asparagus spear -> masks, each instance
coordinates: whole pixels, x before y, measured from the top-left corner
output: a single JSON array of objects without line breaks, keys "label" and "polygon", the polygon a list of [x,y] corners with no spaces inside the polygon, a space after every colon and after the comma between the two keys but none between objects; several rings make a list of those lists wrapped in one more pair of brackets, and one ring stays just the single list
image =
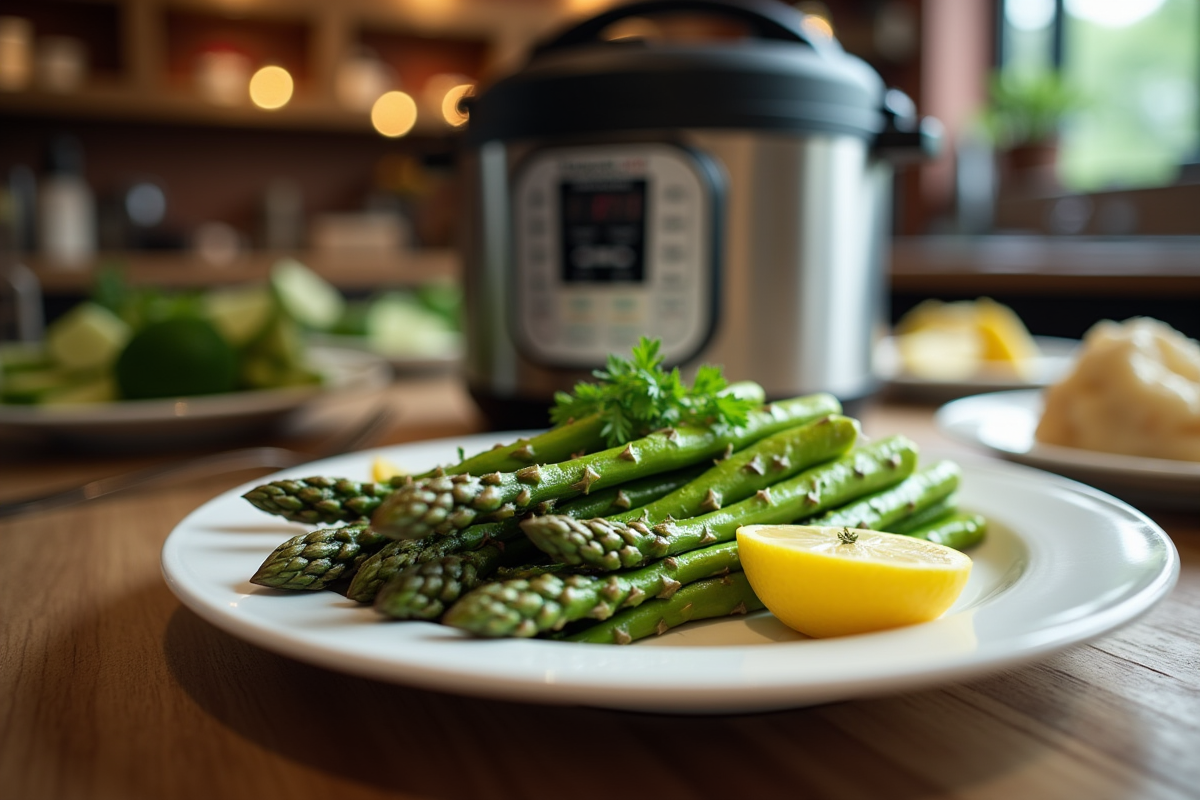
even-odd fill
[{"label": "asparagus spear", "polygon": [[981,542],[986,532],[986,520],[978,514],[959,512],[947,516],[911,531],[906,534],[915,538],[923,539],[959,550],[963,550]]},{"label": "asparagus spear", "polygon": [[911,514],[902,518],[883,529],[887,532],[906,535],[919,528],[944,518],[955,512],[957,508],[957,500],[956,495],[952,493],[943,499],[926,507],[917,509]]},{"label": "asparagus spear", "polygon": [[658,561],[641,569],[603,577],[547,573],[528,579],[516,579],[485,584],[462,598],[450,608],[442,622],[481,636],[494,637],[531,637],[543,632],[561,630],[568,622],[588,618],[605,620],[621,609],[639,605],[649,597],[670,598],[684,585],[715,574],[740,569],[737,542],[728,542]]},{"label": "asparagus spear", "polygon": [[812,422],[776,433],[725,457],[688,484],[642,508],[609,517],[611,521],[628,523],[637,520],[647,524],[655,524],[670,518],[682,519],[717,510],[728,504],[740,501],[773,484],[791,477],[808,467],[840,456],[852,447],[859,433],[859,424],[856,420],[838,415],[831,415]]},{"label": "asparagus spear", "polygon": [[724,576],[701,580],[684,587],[669,599],[648,601],[640,606],[623,611],[609,619],[562,638],[568,641],[594,643],[627,644],[654,634],[660,635],[670,629],[686,622],[732,615],[746,614],[764,608],[742,572],[734,572]]},{"label": "asparagus spear", "polygon": [[670,521],[651,526],[635,521],[627,524],[601,519],[582,521],[559,515],[534,516],[523,521],[520,526],[533,543],[556,560],[571,565],[583,564],[609,571],[641,565],[652,559],[682,553],[705,545],[732,540],[740,525],[763,523],[789,523],[844,504],[866,494],[899,483],[913,472],[917,458],[917,446],[903,436],[894,436],[863,446],[836,460],[809,469],[788,480],[776,484],[750,498],[708,514],[678,522]]},{"label": "asparagus spear", "polygon": [[[443,474],[460,474],[481,475],[496,471],[507,472],[516,470],[534,463],[553,463],[566,460],[579,453],[601,449],[606,445],[601,431],[605,422],[598,412],[551,429],[531,438],[522,438],[508,445],[500,445],[442,469]],[[433,477],[431,472],[417,477]]]},{"label": "asparagus spear", "polygon": [[[428,540],[390,541],[377,552],[361,563],[347,592],[348,598],[364,603],[372,602],[384,585],[408,567],[475,550],[492,541],[506,542],[522,535],[514,517],[506,521],[475,525],[447,537]],[[583,518],[606,515],[644,505],[672,492],[695,478],[703,470],[703,466],[698,465],[682,470],[649,477],[573,499],[559,508],[561,514]]]},{"label": "asparagus spear", "polygon": [[686,426],[665,429],[624,445],[561,464],[533,465],[511,473],[491,473],[481,477],[460,475],[431,478],[410,483],[390,495],[371,517],[378,533],[398,539],[417,539],[432,535],[447,535],[477,522],[509,517],[546,500],[560,499],[624,483],[630,480],[691,465],[714,456],[729,448],[737,449],[779,431],[840,410],[840,404],[829,395],[813,395],[773,404],[751,414],[744,427],[719,433],[711,428]]},{"label": "asparagus spear", "polygon": [[[261,510],[293,521],[311,524],[351,521],[370,516],[386,497],[410,480],[408,476],[399,476],[385,482],[356,482],[346,478],[317,477],[274,481],[254,488],[242,497]],[[545,462],[561,461],[604,444],[601,432],[603,422],[599,414],[594,414],[585,419],[563,425],[531,439],[521,439],[510,445],[497,447],[456,464],[424,475],[429,478],[437,474],[464,474],[479,475],[498,470],[516,470],[534,463],[535,459]]]},{"label": "asparagus spear", "polygon": [[942,461],[917,472],[896,485],[864,497],[854,502],[832,510],[812,520],[810,524],[831,527],[845,527],[891,531],[895,523],[919,511],[942,501],[958,487],[962,471],[954,462]]},{"label": "asparagus spear", "polygon": [[398,619],[435,619],[463,595],[481,584],[504,563],[525,564],[538,552],[527,539],[518,538],[506,543],[502,542],[486,545],[476,550],[455,554],[408,566],[383,585],[374,599],[374,609],[383,615]]},{"label": "asparagus spear", "polygon": [[358,482],[343,478],[315,477],[274,481],[254,488],[242,497],[262,511],[293,521],[309,524],[331,524],[343,521],[353,521],[369,516],[396,487],[404,484],[408,479],[402,476],[381,483]]},{"label": "asparagus spear", "polygon": [[251,579],[252,583],[273,588],[313,590],[322,588],[353,570],[357,564],[384,546],[389,540],[374,533],[365,522],[336,528],[320,530],[295,536],[277,547]]}]

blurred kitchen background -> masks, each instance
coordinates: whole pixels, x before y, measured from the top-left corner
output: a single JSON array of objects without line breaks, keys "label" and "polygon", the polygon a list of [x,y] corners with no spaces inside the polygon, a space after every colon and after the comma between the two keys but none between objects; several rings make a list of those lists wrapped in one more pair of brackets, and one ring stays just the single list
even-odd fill
[{"label": "blurred kitchen background", "polygon": [[[23,0],[0,0],[0,214],[9,297],[40,290],[48,321],[88,294],[100,269],[119,266],[131,282],[167,287],[208,287],[262,277],[281,256],[293,256],[351,297],[459,279],[457,143],[467,119],[462,99],[478,85],[518,67],[534,42],[567,23],[616,4],[602,0]],[[1151,315],[1196,338],[1200,332],[1200,0],[831,0],[798,3],[816,33],[832,34],[946,127],[945,147],[938,158],[903,170],[896,178],[890,277],[892,319],[924,299],[992,297],[1013,307],[1035,334],[1078,338],[1096,319]],[[727,30],[679,19],[674,25],[624,24],[606,36],[732,36]]]}]

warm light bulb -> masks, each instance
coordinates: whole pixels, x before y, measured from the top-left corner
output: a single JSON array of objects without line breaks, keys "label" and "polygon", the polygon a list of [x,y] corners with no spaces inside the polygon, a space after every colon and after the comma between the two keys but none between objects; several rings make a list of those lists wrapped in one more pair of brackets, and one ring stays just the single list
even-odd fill
[{"label": "warm light bulb", "polygon": [[291,76],[283,67],[273,66],[265,66],[258,70],[251,79],[249,85],[249,91],[252,102],[258,107],[268,110],[273,110],[281,108],[289,102],[293,94],[294,84]]},{"label": "warm light bulb", "polygon": [[402,136],[411,131],[417,121],[417,106],[412,97],[401,91],[390,91],[380,96],[375,102],[371,111],[371,121],[376,131],[387,137],[394,138]]},{"label": "warm light bulb", "polygon": [[828,39],[833,37],[834,33],[833,27],[829,19],[813,14],[808,14],[803,19],[802,26],[805,31],[820,38]]},{"label": "warm light bulb", "polygon": [[441,106],[442,115],[446,122],[455,127],[460,127],[468,121],[468,116],[460,106],[461,101],[467,96],[473,94],[474,88],[473,84],[462,84],[454,87],[447,91],[443,99]]}]

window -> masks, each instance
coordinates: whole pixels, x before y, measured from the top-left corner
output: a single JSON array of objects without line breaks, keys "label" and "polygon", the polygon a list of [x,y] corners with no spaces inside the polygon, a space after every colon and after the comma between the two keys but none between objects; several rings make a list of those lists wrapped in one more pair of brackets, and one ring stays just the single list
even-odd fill
[{"label": "window", "polygon": [[1017,82],[1055,71],[1081,99],[1080,106],[1068,114],[1061,129],[1059,175],[1064,187],[1077,191],[1154,186],[1174,182],[1183,164],[1200,161],[1200,0],[1001,0],[1002,17],[999,52],[1001,75]]}]

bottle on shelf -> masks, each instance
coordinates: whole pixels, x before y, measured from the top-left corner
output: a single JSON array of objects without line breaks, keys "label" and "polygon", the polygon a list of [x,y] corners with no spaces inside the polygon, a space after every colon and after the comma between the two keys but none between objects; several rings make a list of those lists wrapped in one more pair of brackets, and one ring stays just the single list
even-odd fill
[{"label": "bottle on shelf", "polygon": [[56,136],[49,144],[45,167],[38,191],[39,209],[39,242],[43,253],[49,264],[64,268],[80,268],[86,266],[96,251],[96,213],[94,195],[84,176],[82,146],[73,136]]}]

